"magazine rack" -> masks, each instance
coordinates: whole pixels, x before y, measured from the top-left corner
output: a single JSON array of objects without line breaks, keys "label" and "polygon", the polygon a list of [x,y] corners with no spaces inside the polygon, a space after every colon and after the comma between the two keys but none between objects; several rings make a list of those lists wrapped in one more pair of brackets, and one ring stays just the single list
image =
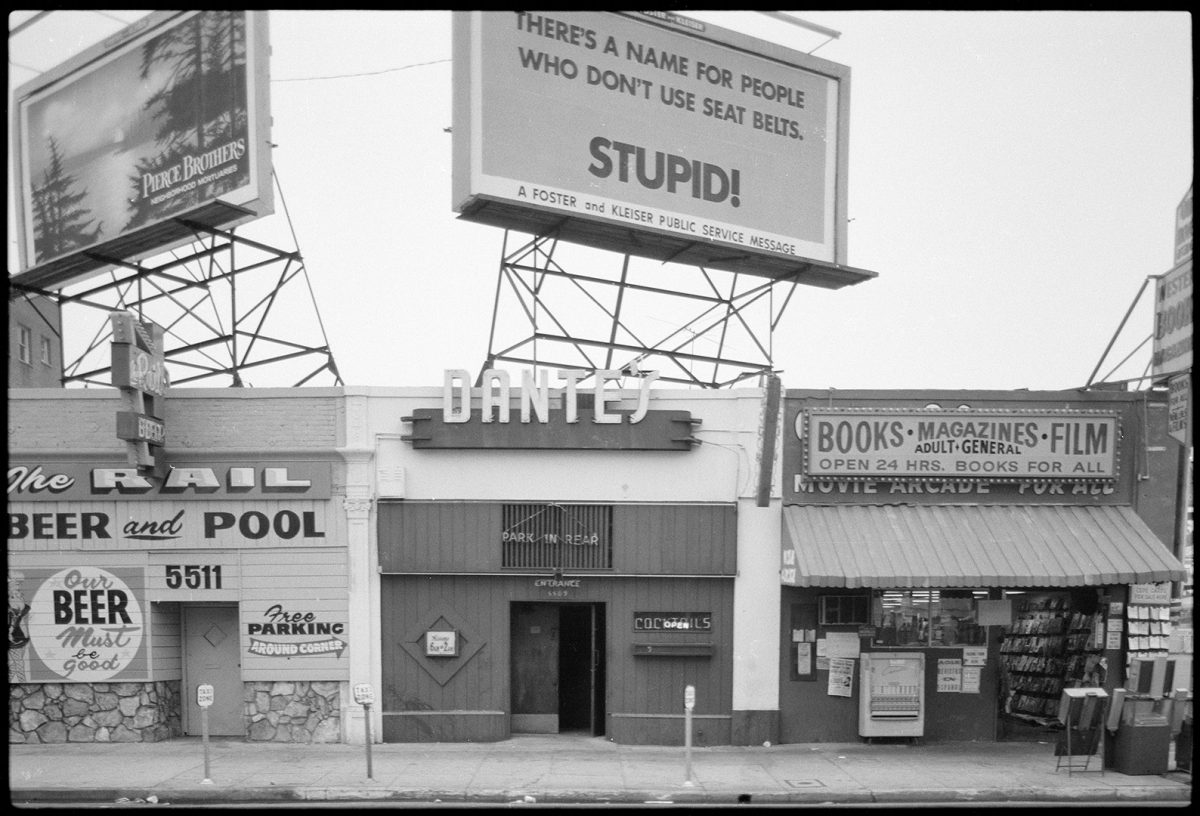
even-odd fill
[{"label": "magazine rack", "polygon": [[[1055,754],[1057,758],[1056,771],[1066,766],[1069,776],[1075,770],[1087,771],[1092,757],[1097,755],[1105,722],[1107,695],[1102,688],[1064,689],[1058,717],[1064,728],[1056,746]],[[1102,776],[1104,771],[1103,762],[1099,762]]]}]

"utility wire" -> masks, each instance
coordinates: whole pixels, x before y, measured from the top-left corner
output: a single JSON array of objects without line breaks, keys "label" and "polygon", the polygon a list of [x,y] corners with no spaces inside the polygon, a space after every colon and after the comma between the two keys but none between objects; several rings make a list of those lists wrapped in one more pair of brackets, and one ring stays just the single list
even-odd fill
[{"label": "utility wire", "polygon": [[450,62],[450,59],[442,59],[426,62],[418,63],[376,71],[351,74],[295,78],[271,79],[272,82],[290,82],[315,81],[364,77],[396,72],[418,67]]}]

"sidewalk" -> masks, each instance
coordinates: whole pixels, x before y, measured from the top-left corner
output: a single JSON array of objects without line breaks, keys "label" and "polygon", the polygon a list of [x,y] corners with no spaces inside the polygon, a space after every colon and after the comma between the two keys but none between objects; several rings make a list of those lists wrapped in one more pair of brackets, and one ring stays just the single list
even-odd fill
[{"label": "sidewalk", "polygon": [[204,744],[194,737],[160,743],[9,745],[10,798],[15,803],[147,801],[151,803],[364,801],[490,803],[548,803],[873,804],[997,802],[1129,804],[1166,803],[1184,806],[1191,800],[1191,775],[1186,772],[1133,776],[1100,769],[1100,757],[1090,759],[1090,771],[1057,769],[1052,742],[885,744],[801,744],[770,746],[692,748],[690,784],[684,748],[618,745],[596,736],[519,736],[497,743],[373,744],[369,779],[366,747],[337,744],[308,745],[217,740],[209,742],[209,782],[205,782]]}]

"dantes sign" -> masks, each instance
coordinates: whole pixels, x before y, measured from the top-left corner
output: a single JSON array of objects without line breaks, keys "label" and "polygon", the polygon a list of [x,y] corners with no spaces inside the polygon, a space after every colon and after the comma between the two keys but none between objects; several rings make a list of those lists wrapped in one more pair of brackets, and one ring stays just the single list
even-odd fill
[{"label": "dantes sign", "polygon": [[[634,399],[627,399],[628,390],[608,386],[626,376],[618,370],[567,370],[557,373],[563,387],[551,390],[546,370],[535,382],[533,371],[522,372],[521,385],[514,387],[507,371],[491,369],[482,372],[480,388],[472,388],[470,374],[464,370],[448,370],[445,374],[442,409],[418,409],[402,420],[412,424],[412,433],[403,437],[416,448],[464,449],[475,448],[514,449],[689,450],[695,443],[692,430],[700,422],[685,411],[658,411],[650,409],[650,385],[658,376],[652,373],[639,379]],[[580,381],[594,374],[595,384],[586,390],[580,387]]]}]

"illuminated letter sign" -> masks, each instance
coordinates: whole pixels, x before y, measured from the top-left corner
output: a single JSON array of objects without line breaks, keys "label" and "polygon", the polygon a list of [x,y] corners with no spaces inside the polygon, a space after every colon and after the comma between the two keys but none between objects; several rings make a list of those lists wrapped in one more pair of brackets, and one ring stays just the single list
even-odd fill
[{"label": "illuminated letter sign", "polygon": [[[618,370],[567,370],[558,372],[563,388],[551,390],[544,370],[536,383],[531,373],[524,372],[519,388],[520,416],[513,413],[514,387],[507,372],[489,369],[480,375],[481,388],[472,389],[469,372],[456,368],[445,372],[442,410],[418,409],[402,420],[413,424],[413,433],[401,437],[417,448],[467,449],[472,448],[525,449],[689,450],[696,442],[691,432],[699,422],[684,411],[650,411],[650,386],[659,376],[652,372],[638,378],[637,400],[633,406],[620,407],[623,397],[621,389],[606,387],[626,376]],[[593,374],[596,380],[589,393],[581,393],[580,381]]]}]

